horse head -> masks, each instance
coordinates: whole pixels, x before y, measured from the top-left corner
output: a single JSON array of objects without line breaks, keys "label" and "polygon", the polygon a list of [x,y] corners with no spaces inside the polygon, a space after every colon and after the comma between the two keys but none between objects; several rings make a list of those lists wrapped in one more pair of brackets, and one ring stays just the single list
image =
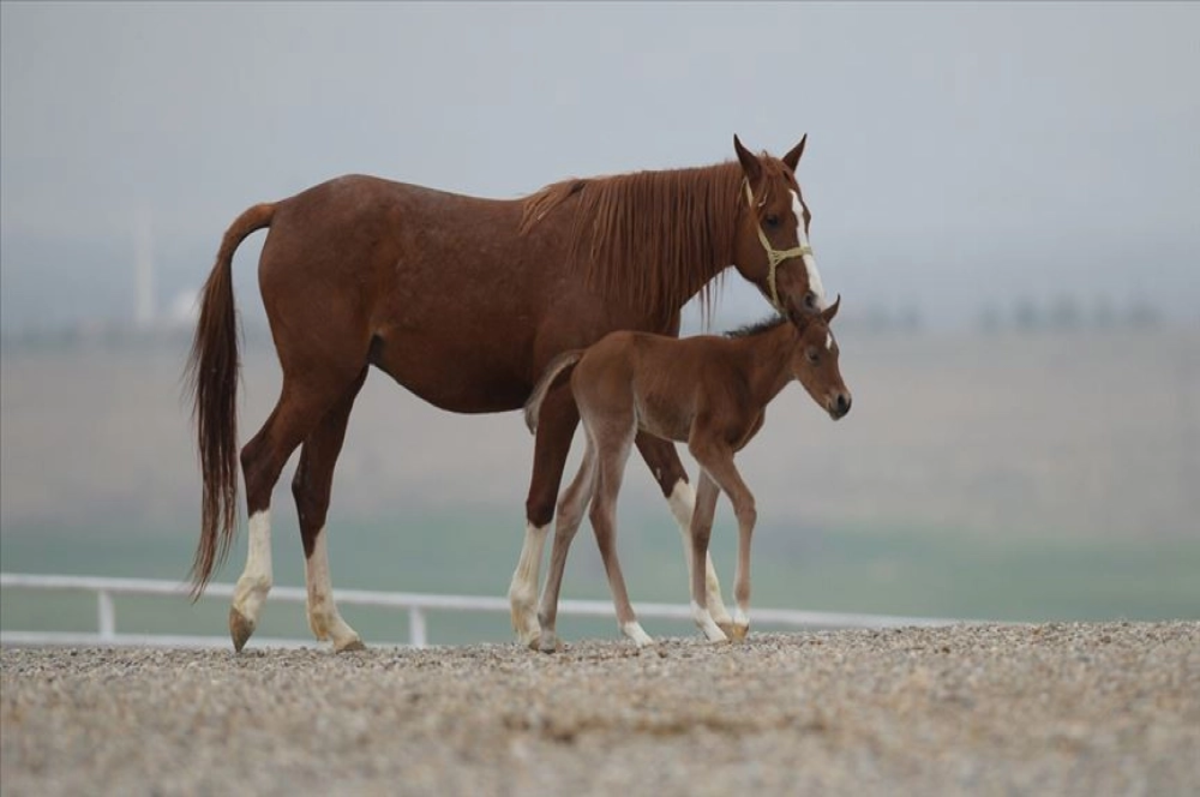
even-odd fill
[{"label": "horse head", "polygon": [[735,134],[734,144],[743,173],[742,190],[734,252],[734,265],[743,277],[757,286],[774,308],[798,325],[804,317],[827,308],[824,290],[807,236],[812,215],[804,201],[795,173],[806,143],[806,136],[780,160],[765,153],[757,156],[746,149]]}]

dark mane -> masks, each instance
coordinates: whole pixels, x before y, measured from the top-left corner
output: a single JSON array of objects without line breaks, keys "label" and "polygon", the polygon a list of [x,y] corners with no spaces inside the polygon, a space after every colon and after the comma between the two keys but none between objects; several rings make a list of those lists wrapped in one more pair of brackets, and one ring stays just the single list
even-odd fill
[{"label": "dark mane", "polygon": [[738,338],[749,337],[771,331],[787,321],[786,317],[780,314],[776,314],[763,319],[723,333],[725,338]]},{"label": "dark mane", "polygon": [[676,312],[699,290],[705,319],[711,311],[711,277],[719,276],[732,264],[743,173],[737,161],[704,167],[642,172],[584,179],[574,178],[552,184],[525,199],[521,230],[523,234],[570,198],[576,197],[570,254],[572,265],[583,270],[589,285],[608,298],[666,317]]}]

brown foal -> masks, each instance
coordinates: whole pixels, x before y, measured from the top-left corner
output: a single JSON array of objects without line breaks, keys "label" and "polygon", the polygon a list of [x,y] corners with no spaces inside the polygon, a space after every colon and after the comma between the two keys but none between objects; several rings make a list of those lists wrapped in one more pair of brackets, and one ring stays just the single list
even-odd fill
[{"label": "brown foal", "polygon": [[852,400],[838,369],[839,350],[829,326],[839,307],[839,301],[793,326],[781,316],[724,337],[708,335],[682,339],[629,331],[613,332],[587,349],[564,352],[548,366],[524,408],[527,425],[535,432],[544,395],[567,374],[586,434],[586,450],[579,471],[560,499],[551,561],[539,608],[540,649],[549,653],[558,647],[555,629],[557,603],[569,546],[590,503],[589,515],[610,584],[620,630],[640,647],[654,642],[641,627],[630,604],[615,548],[615,507],[626,463],[636,435],[643,432],[664,440],[684,442],[701,467],[691,526],[691,595],[693,619],[711,642],[727,641],[727,634],[714,621],[706,601],[705,565],[716,503],[721,489],[730,497],[739,529],[738,561],[734,589],[736,605],[729,634],[740,641],[748,632],[750,538],[756,518],[755,499],[734,466],[734,457],[762,427],[766,405],[792,380],[797,378],[814,400],[836,420],[848,413]]}]

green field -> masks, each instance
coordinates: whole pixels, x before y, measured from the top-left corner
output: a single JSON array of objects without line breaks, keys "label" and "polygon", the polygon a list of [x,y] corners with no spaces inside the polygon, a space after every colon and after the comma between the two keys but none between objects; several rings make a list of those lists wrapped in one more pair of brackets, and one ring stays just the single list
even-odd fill
[{"label": "green field", "polygon": [[[855,396],[853,413],[835,425],[796,386],[772,403],[764,430],[737,461],[757,499],[760,525],[753,544],[753,606],[1020,621],[1200,618],[1200,332],[1164,329],[1131,334],[843,336],[842,370]],[[4,349],[0,382],[0,566],[4,571],[184,579],[191,560],[198,526],[199,485],[191,429],[180,380],[187,340],[139,346],[97,344]],[[470,417],[437,411],[375,372],[357,401],[335,478],[329,523],[334,588],[504,596],[521,546],[532,443],[518,412]],[[643,465],[632,457],[621,497],[619,547],[632,600],[683,603],[687,598],[681,538]],[[208,598],[193,606],[183,595],[164,600],[117,599],[119,631],[225,634],[226,600]],[[94,598],[4,590],[0,621],[5,630],[94,630]],[[246,348],[239,408],[241,441],[257,429],[278,395],[279,375],[272,350],[254,341]],[[289,489],[294,457],[275,493],[272,511],[276,583],[301,587],[304,567]],[[428,622],[435,643],[510,639],[508,616],[434,613]],[[566,598],[610,599],[589,529],[578,536],[563,587]],[[346,607],[344,614],[369,642],[406,639],[404,613]],[[735,536],[727,502],[720,503],[712,546],[727,598],[732,588]],[[268,601],[260,634],[308,638],[302,606]],[[562,618],[563,637],[616,636],[615,621]],[[246,556],[244,526],[233,554],[215,580],[235,581]],[[688,623],[645,622],[650,634],[695,633]],[[578,461],[578,438],[567,475]]]},{"label": "green field", "polygon": [[[761,607],[1023,621],[1200,618],[1200,545],[1185,541],[1146,546],[1117,542],[1087,544],[1037,541],[1029,538],[988,541],[900,529],[805,532],[764,524],[756,535],[753,562],[754,605]],[[521,541],[510,527],[499,533],[484,516],[440,514],[408,519],[403,530],[373,522],[345,523],[329,540],[335,588],[504,596]],[[4,569],[11,571],[162,578],[182,582],[192,553],[193,536],[98,528],[83,536],[29,530],[2,541]],[[686,603],[685,573],[678,531],[667,519],[647,517],[623,518],[622,559],[633,601]],[[193,605],[183,594],[168,598],[117,598],[118,631],[130,633],[225,634],[226,599],[209,597]],[[6,589],[0,602],[0,628],[87,631],[97,627],[94,597]],[[428,619],[430,640],[436,644],[510,640],[506,615],[432,612]],[[592,538],[585,527],[576,539],[562,597],[609,600],[608,586]],[[405,612],[348,606],[342,612],[369,642],[403,641],[409,632]],[[273,535],[276,584],[303,586],[303,560],[291,518],[281,517]],[[269,601],[259,634],[309,639],[303,608],[298,604]],[[614,620],[562,617],[559,628],[565,639],[617,636]],[[713,551],[728,600],[734,563],[733,529],[719,528]],[[692,634],[688,623],[648,620],[643,623],[651,634]],[[234,553],[216,580],[234,581],[244,561],[244,532]]]}]

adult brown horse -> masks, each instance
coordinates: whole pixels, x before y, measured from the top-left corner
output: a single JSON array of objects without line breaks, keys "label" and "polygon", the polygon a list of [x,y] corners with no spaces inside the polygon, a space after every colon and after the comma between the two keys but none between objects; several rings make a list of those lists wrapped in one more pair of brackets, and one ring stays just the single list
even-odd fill
[{"label": "adult brown horse", "polygon": [[[259,286],[283,374],[280,399],[262,427],[240,452],[248,509],[248,557],[233,598],[228,624],[237,650],[250,638],[272,583],[269,510],[272,491],[289,456],[303,446],[292,485],[306,560],[307,608],[311,631],[339,651],[363,646],[358,634],[341,618],[333,599],[324,529],[334,469],[352,406],[372,364],[436,407],[463,414],[520,410],[547,364],[564,350],[585,347],[616,329],[678,334],[682,306],[699,293],[706,312],[710,306],[709,283],[731,265],[793,319],[826,305],[806,234],[810,218],[794,174],[807,137],[781,159],[749,152],[734,136],[738,161],[703,167],[561,181],[523,199],[504,201],[464,196],[365,176],[343,176],[276,203],[252,206],[227,229],[206,286],[189,364],[203,478],[202,529],[191,573],[197,598],[233,540],[237,519],[236,390],[239,362],[231,273],[233,251],[251,232],[270,226],[259,263]],[[559,387],[544,398],[526,507],[526,538],[509,593],[515,630],[524,642],[535,644],[540,633],[535,609],[539,566],[562,474],[579,417],[569,390]],[[686,540],[695,498],[673,444],[639,434],[636,444],[668,501]],[[718,622],[728,622],[710,559],[707,566],[710,611]]]}]

